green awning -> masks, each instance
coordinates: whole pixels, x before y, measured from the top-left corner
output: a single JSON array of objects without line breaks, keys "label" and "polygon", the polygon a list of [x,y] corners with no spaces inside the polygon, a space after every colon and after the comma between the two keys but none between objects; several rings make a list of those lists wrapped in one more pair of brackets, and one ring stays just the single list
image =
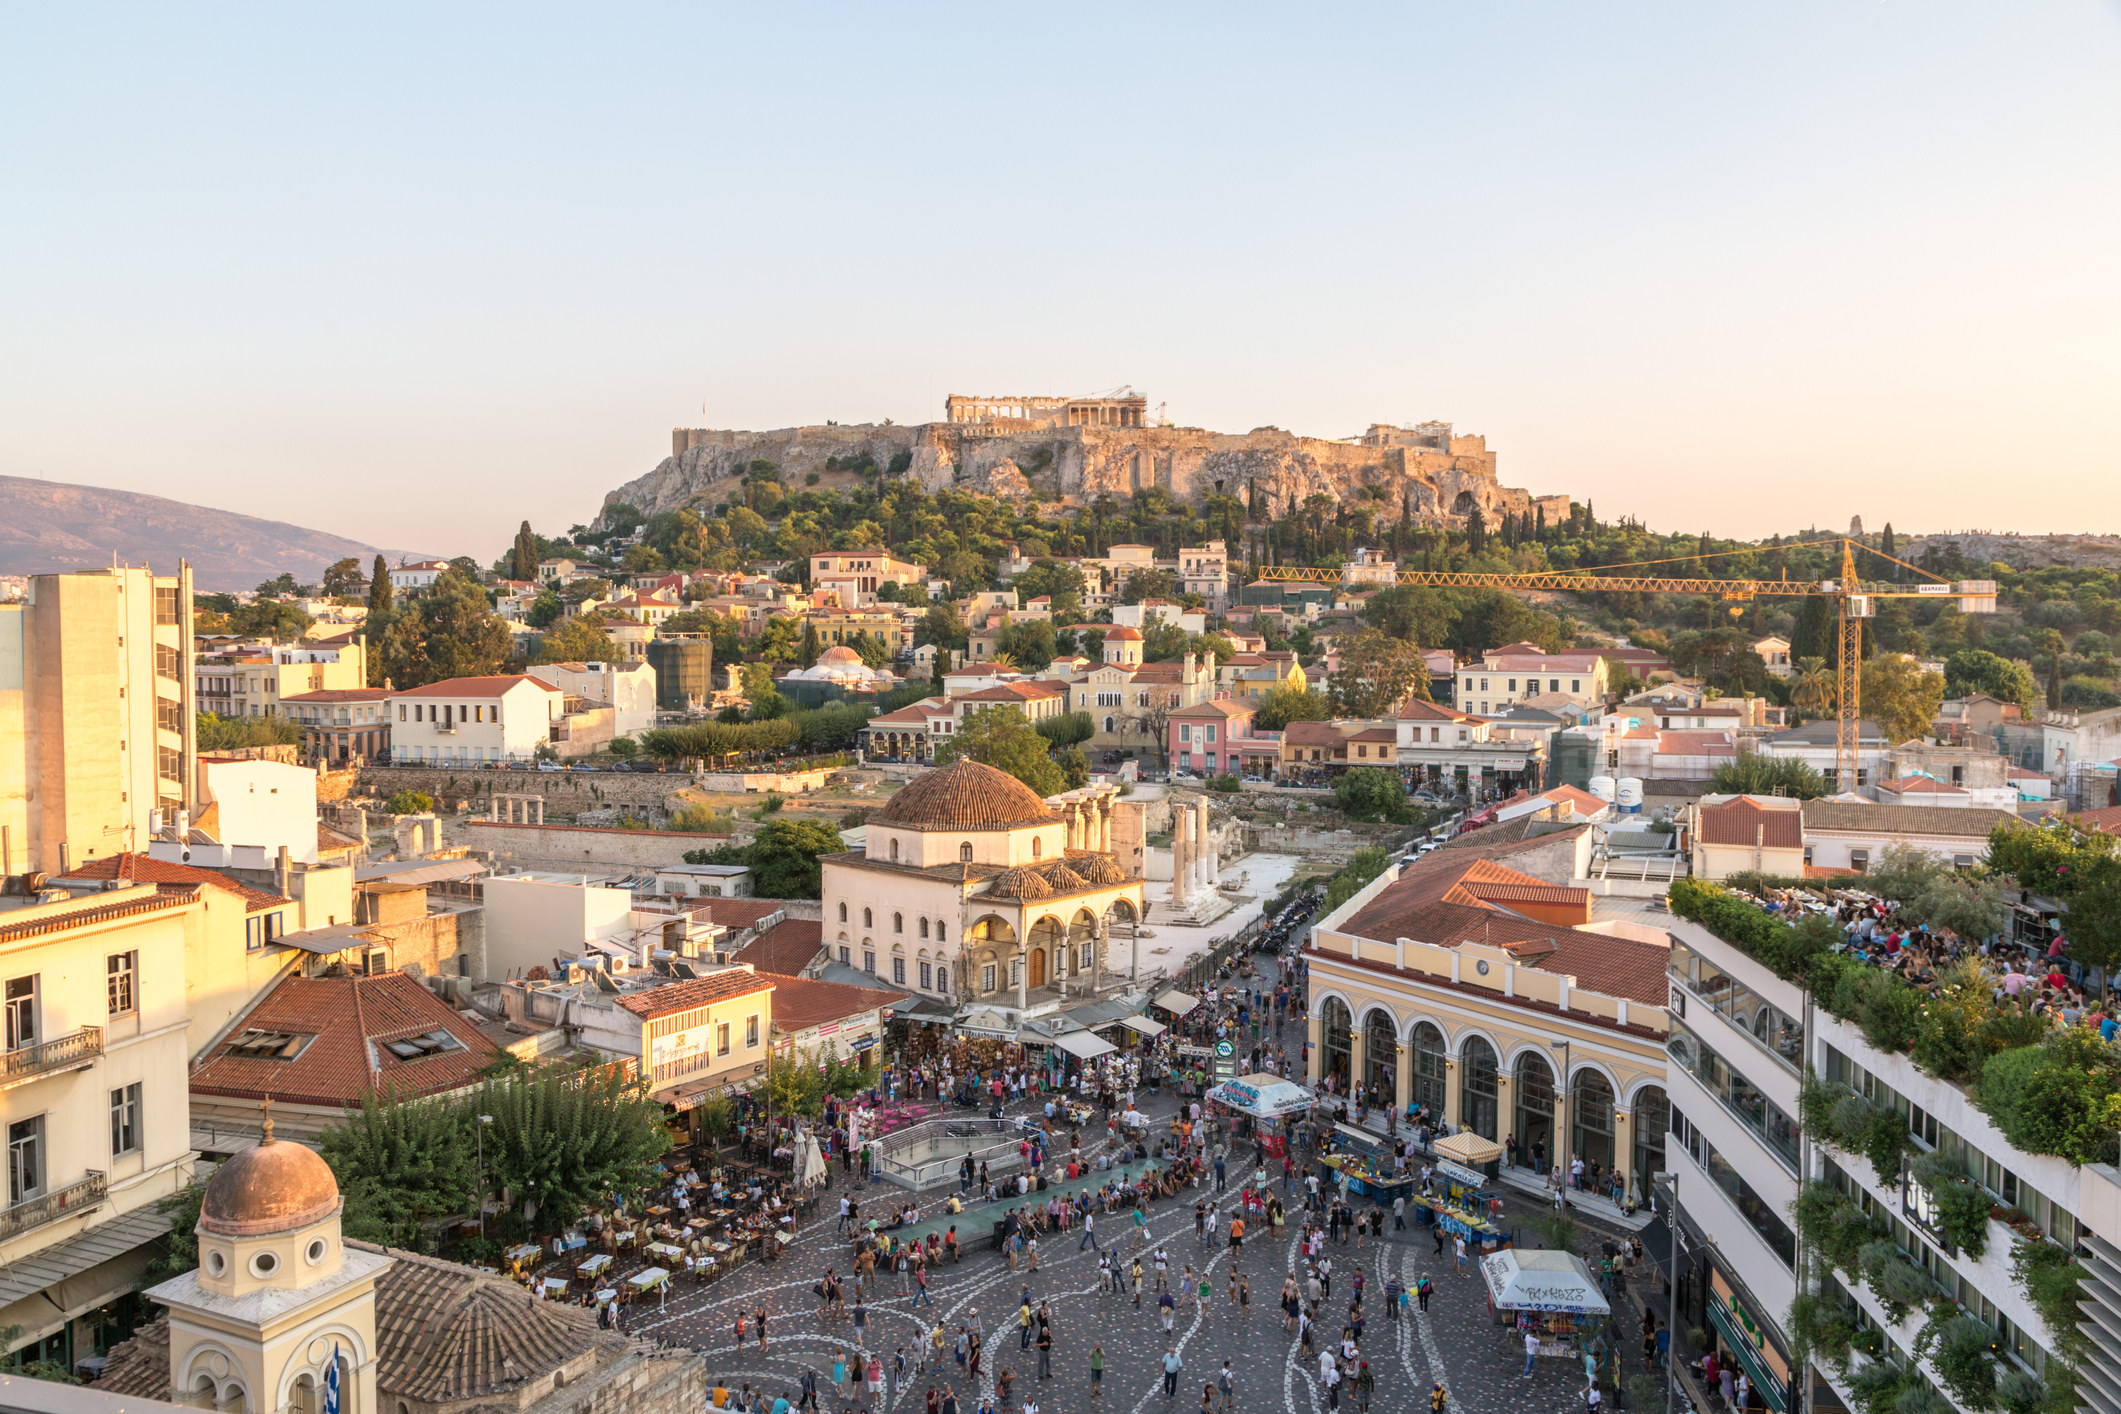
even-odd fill
[{"label": "green awning", "polygon": [[1713,1298],[1707,1303],[1710,1320],[1722,1334],[1727,1345],[1735,1351],[1755,1390],[1770,1408],[1779,1412],[1787,1409],[1787,1390],[1782,1379],[1769,1368],[1750,1339],[1741,1332],[1721,1302]]}]

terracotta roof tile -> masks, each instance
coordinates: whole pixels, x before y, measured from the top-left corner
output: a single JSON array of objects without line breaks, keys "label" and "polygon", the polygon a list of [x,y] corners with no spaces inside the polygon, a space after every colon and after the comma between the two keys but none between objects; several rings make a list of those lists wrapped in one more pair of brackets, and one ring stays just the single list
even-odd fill
[{"label": "terracotta roof tile", "polygon": [[788,919],[776,925],[733,956],[733,961],[751,966],[758,972],[780,978],[798,977],[822,949],[822,923],[816,920]]},{"label": "terracotta roof tile", "polygon": [[[499,1047],[410,975],[394,972],[370,977],[286,977],[255,1006],[238,1032],[222,1040],[191,1080],[194,1093],[276,1099],[297,1104],[351,1107],[369,1090],[397,1088],[419,1096],[463,1088],[502,1053]],[[280,1032],[313,1038],[291,1059],[258,1058],[230,1053],[247,1031]],[[384,1043],[445,1030],[458,1044],[457,1048],[409,1059],[397,1057]]]},{"label": "terracotta roof tile", "polygon": [[212,870],[158,859],[138,853],[122,853],[85,860],[62,877],[74,879],[130,880],[161,885],[210,885],[244,898],[248,913],[289,906],[290,900],[248,886]]},{"label": "terracotta roof tile", "polygon": [[1052,823],[1052,811],[1030,788],[1003,771],[963,757],[946,766],[925,773],[897,792],[870,819],[872,824],[902,828],[988,831]]},{"label": "terracotta roof tile", "polygon": [[771,1024],[774,1031],[784,1033],[805,1030],[825,1022],[850,1018],[897,1002],[906,994],[895,991],[801,977],[777,977],[773,998]]},{"label": "terracotta roof tile", "polygon": [[621,996],[616,1005],[646,1020],[666,1016],[753,993],[771,992],[777,982],[774,977],[737,968]]},{"label": "terracotta roof tile", "polygon": [[1764,805],[1745,795],[1719,805],[1701,807],[1699,814],[1699,834],[1701,842],[1708,845],[1753,846],[1760,844],[1770,848],[1803,848],[1804,815],[1801,807]]},{"label": "terracotta roof tile", "polygon": [[486,698],[502,696],[517,685],[527,682],[548,692],[559,693],[560,689],[532,675],[491,675],[450,679],[414,688],[396,690],[389,694],[393,698],[414,697],[435,697],[454,698],[477,697]]}]

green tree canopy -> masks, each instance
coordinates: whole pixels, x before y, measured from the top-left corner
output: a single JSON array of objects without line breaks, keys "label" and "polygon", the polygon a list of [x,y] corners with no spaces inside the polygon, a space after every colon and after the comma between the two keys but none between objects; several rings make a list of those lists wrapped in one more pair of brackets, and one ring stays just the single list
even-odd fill
[{"label": "green tree canopy", "polygon": [[1372,767],[1350,770],[1335,778],[1333,788],[1336,805],[1352,818],[1364,821],[1399,824],[1410,823],[1416,816],[1409,805],[1407,790],[1396,770]]},{"label": "green tree canopy", "polygon": [[2039,684],[2027,666],[1982,649],[1964,648],[1953,653],[1945,660],[1945,695],[1953,698],[1982,693],[2029,710],[2039,704],[2041,697]]},{"label": "green tree canopy", "polygon": [[1942,675],[1924,671],[1915,660],[1903,654],[1885,654],[1865,662],[1861,668],[1861,711],[1866,718],[1876,721],[1891,742],[1896,743],[1929,734],[1944,697],[1945,681]]},{"label": "green tree canopy", "polygon": [[957,733],[937,743],[934,754],[938,766],[963,757],[981,762],[1014,776],[1042,798],[1054,795],[1066,789],[1063,773],[1050,756],[1047,742],[1017,708],[998,706],[974,710],[965,719]]},{"label": "green tree canopy", "polygon": [[540,665],[570,662],[607,662],[621,658],[621,651],[605,630],[601,616],[592,611],[564,620],[543,635],[533,662]]},{"label": "green tree canopy", "polygon": [[1392,638],[1374,628],[1366,628],[1340,643],[1338,669],[1330,676],[1329,699],[1335,718],[1377,719],[1394,714],[1410,695],[1426,697],[1428,673],[1419,649],[1408,641]]},{"label": "green tree canopy", "polygon": [[381,646],[396,686],[403,688],[454,678],[495,674],[506,660],[513,641],[506,625],[493,614],[484,590],[473,577],[453,567],[443,571],[425,592],[393,617]]},{"label": "green tree canopy", "polygon": [[1813,799],[1826,794],[1825,778],[1808,764],[1795,758],[1766,756],[1756,753],[1747,753],[1717,768],[1709,786],[1712,794],[1746,794],[1766,796],[1778,795],[1800,800]]},{"label": "green tree canopy", "polygon": [[352,597],[362,595],[367,590],[367,581],[362,574],[358,558],[350,556],[337,560],[325,570],[320,581],[320,588],[325,595],[338,597]]}]

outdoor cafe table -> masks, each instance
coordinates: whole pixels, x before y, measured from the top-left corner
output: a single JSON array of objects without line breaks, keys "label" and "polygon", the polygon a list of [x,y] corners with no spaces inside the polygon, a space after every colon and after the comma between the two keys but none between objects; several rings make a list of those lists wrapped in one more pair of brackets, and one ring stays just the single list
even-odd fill
[{"label": "outdoor cafe table", "polygon": [[541,1254],[540,1248],[533,1244],[522,1244],[507,1250],[504,1255],[505,1260],[512,1265],[535,1262]]},{"label": "outdoor cafe table", "polygon": [[603,1288],[595,1291],[594,1298],[599,1307],[609,1304],[618,1294],[616,1288]]},{"label": "outdoor cafe table", "polygon": [[673,1244],[658,1242],[649,1244],[647,1250],[653,1256],[674,1261],[683,1256],[683,1250]]},{"label": "outdoor cafe table", "polygon": [[644,1209],[647,1214],[654,1217],[661,1217],[666,1216],[671,1212],[670,1208],[663,1206],[651,1206]]},{"label": "outdoor cafe table", "polygon": [[652,1290],[664,1283],[670,1275],[669,1271],[660,1267],[650,1267],[627,1278],[627,1284],[642,1293]]},{"label": "outdoor cafe table", "polygon": [[576,1269],[580,1275],[591,1278],[599,1276],[613,1264],[615,1258],[609,1254],[598,1254],[582,1261]]},{"label": "outdoor cafe table", "polygon": [[564,1279],[547,1277],[540,1279],[539,1285],[540,1295],[550,1299],[563,1295],[568,1290],[570,1283]]}]

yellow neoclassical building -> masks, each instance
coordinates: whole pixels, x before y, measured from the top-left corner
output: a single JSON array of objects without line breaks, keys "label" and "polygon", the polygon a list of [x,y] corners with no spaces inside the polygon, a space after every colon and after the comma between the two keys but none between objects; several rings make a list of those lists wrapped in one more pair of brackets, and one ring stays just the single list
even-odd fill
[{"label": "yellow neoclassical building", "polygon": [[1420,1104],[1450,1125],[1507,1145],[1512,1164],[1528,1167],[1581,1157],[1604,1173],[1618,1166],[1638,1200],[1664,1164],[1668,936],[1628,916],[1596,917],[1599,898],[1572,883],[1586,832],[1579,828],[1499,844],[1454,846],[1408,864],[1396,878],[1386,874],[1319,924],[1306,954],[1310,989],[1307,1075],[1345,1094],[1352,1083],[1401,1109]]}]

